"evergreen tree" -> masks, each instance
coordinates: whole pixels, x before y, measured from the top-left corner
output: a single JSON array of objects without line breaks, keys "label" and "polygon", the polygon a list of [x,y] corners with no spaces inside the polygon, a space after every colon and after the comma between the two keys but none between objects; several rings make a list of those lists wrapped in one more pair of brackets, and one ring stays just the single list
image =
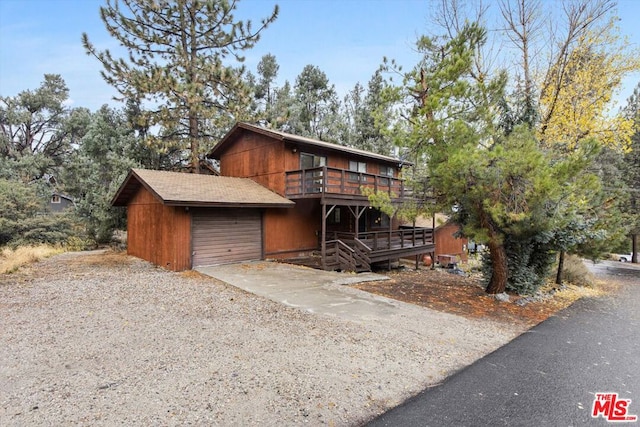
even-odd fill
[{"label": "evergreen tree", "polygon": [[339,112],[339,103],[334,86],[330,84],[327,75],[316,66],[307,64],[296,79],[294,88],[295,96],[295,105],[290,122],[293,133],[335,143],[339,140],[337,124]]},{"label": "evergreen tree", "polygon": [[624,208],[625,215],[629,231],[633,255],[632,262],[636,263],[640,262],[640,258],[638,254],[640,251],[639,241],[640,229],[640,82],[634,90],[633,94],[628,100],[625,109],[625,115],[633,121],[634,125],[633,129],[634,133],[632,137],[630,149],[624,154],[624,161],[622,169],[622,177],[627,186],[629,196],[628,202]]},{"label": "evergreen tree", "polygon": [[118,187],[132,167],[138,166],[136,159],[136,140],[129,126],[125,115],[105,105],[91,117],[91,121],[86,134],[73,154],[64,172],[64,188],[67,193],[73,196],[76,201],[76,214],[83,220],[89,237],[99,243],[109,243],[114,229],[126,229],[126,217],[124,209],[111,207],[110,202]]},{"label": "evergreen tree", "polygon": [[0,97],[0,160],[5,177],[10,178],[18,178],[24,182],[28,182],[47,176],[57,177],[60,166],[64,164],[74,144],[82,135],[88,120],[89,111],[85,109],[70,110],[65,104],[68,99],[68,88],[60,75],[46,74],[40,87],[35,90],[24,90],[14,97]]},{"label": "evergreen tree", "polygon": [[246,108],[250,103],[249,92],[242,77],[245,68],[228,65],[228,58],[243,62],[242,51],[252,48],[259,39],[261,31],[276,19],[278,12],[277,5],[269,17],[263,19],[257,29],[253,29],[251,21],[236,20],[233,14],[238,2],[225,0],[107,0],[107,5],[100,8],[101,17],[108,31],[128,52],[128,59],[115,59],[108,50],[100,52],[90,43],[87,33],[83,34],[83,43],[88,54],[95,56],[104,65],[103,78],[119,92],[123,101],[132,100],[146,107],[141,112],[150,128],[158,124],[162,129],[153,139],[161,152],[167,152],[173,145],[189,152],[189,159],[194,171],[199,171],[199,154],[209,149],[208,145],[223,133],[233,121],[246,118]]},{"label": "evergreen tree", "polygon": [[384,102],[383,95],[385,83],[380,69],[371,78],[366,89],[358,83],[345,97],[343,105],[343,121],[345,129],[340,142],[345,145],[385,155],[393,155],[394,148],[392,140],[383,130],[390,126],[389,117],[391,116],[388,103]]}]

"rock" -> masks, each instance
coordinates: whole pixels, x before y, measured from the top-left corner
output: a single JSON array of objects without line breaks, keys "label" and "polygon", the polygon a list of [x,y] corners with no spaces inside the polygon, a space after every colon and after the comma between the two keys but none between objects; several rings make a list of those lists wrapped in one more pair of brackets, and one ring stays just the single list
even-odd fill
[{"label": "rock", "polygon": [[453,274],[461,276],[466,277],[466,273],[461,269],[457,267],[454,267],[454,268],[446,270],[447,271],[451,274]]},{"label": "rock", "polygon": [[497,294],[494,296],[496,300],[500,301],[501,302],[509,302],[510,300],[510,298],[508,294],[503,292],[504,293]]}]

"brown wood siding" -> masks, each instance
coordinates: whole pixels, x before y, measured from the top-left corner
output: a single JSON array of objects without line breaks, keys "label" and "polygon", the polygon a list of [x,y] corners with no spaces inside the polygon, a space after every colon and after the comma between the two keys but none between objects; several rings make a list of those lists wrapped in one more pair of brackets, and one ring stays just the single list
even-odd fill
[{"label": "brown wood siding", "polygon": [[242,137],[229,147],[220,158],[221,175],[226,176],[249,178],[283,196],[285,188],[284,177],[284,145],[281,141],[258,134],[249,133],[245,132]]},{"label": "brown wood siding", "polygon": [[127,212],[128,220],[128,254],[138,257],[173,271],[181,271],[191,268],[190,248],[191,244],[190,235],[190,214],[180,207],[165,206],[144,188],[141,188],[129,203]]},{"label": "brown wood siding", "polygon": [[212,265],[258,259],[262,259],[262,232],[260,211],[256,209],[192,209],[193,266]]},{"label": "brown wood siding", "polygon": [[462,261],[467,261],[468,257],[467,252],[468,239],[464,238],[458,238],[454,237],[454,234],[459,231],[459,226],[452,223],[447,223],[436,229],[435,235],[436,255],[455,255],[460,256]]},{"label": "brown wood siding", "polygon": [[285,253],[295,257],[299,253],[317,249],[319,240],[318,234],[321,229],[321,208],[318,199],[303,199],[296,202],[296,206],[292,209],[272,209],[265,212],[264,222],[265,230],[265,257],[282,257]]}]

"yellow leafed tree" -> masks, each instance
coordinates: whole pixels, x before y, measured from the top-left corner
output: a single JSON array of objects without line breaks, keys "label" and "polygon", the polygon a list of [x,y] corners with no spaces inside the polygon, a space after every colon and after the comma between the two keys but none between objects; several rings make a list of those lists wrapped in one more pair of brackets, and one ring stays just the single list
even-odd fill
[{"label": "yellow leafed tree", "polygon": [[539,129],[539,138],[546,146],[561,150],[573,150],[580,141],[586,138],[595,138],[603,145],[624,150],[629,149],[633,132],[633,124],[631,120],[616,114],[612,111],[612,99],[620,85],[624,76],[640,69],[639,57],[636,52],[630,52],[627,42],[620,39],[612,18],[606,26],[587,32],[578,38],[574,47],[558,57],[548,72],[542,85],[540,103],[541,121]]}]

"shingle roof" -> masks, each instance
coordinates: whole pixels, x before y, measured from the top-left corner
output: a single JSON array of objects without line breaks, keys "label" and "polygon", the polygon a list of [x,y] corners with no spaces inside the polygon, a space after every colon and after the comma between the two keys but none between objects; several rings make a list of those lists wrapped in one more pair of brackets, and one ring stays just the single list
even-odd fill
[{"label": "shingle roof", "polygon": [[304,145],[317,147],[322,149],[347,153],[356,156],[364,158],[368,158],[395,164],[412,165],[412,163],[392,157],[378,154],[359,149],[322,141],[315,139],[296,135],[247,123],[239,122],[234,126],[212,150],[207,155],[208,158],[219,159],[221,153],[225,150],[227,145],[234,139],[234,135],[239,131],[246,130],[262,134],[283,141],[292,142]]},{"label": "shingle roof", "polygon": [[293,207],[295,203],[247,178],[226,177],[139,169],[132,169],[111,202],[112,206],[126,206],[131,199],[142,185],[164,204],[174,206],[211,207]]}]

